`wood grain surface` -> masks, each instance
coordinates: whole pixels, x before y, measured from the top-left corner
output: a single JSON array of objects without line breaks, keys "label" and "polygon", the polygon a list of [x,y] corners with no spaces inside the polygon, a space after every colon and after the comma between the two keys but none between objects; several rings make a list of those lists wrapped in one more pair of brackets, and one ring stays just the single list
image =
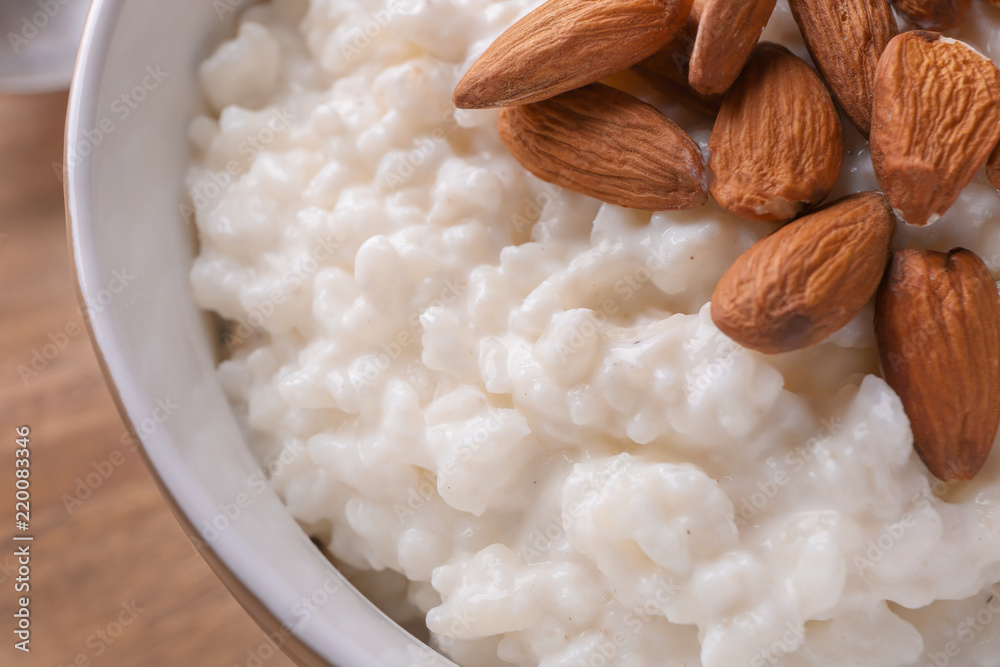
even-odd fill
[{"label": "wood grain surface", "polygon": [[[138,455],[122,440],[125,430],[104,383],[83,324],[72,283],[65,233],[62,186],[55,172],[61,159],[66,93],[31,96],[0,96],[0,540],[0,665],[61,666],[77,665],[154,666],[291,667],[291,661],[268,646],[265,636],[222,585],[183,534]],[[31,653],[14,649],[13,614],[18,599],[13,534],[32,534],[30,573]],[[31,528],[25,533],[15,530],[14,501],[15,426],[31,426]]]}]

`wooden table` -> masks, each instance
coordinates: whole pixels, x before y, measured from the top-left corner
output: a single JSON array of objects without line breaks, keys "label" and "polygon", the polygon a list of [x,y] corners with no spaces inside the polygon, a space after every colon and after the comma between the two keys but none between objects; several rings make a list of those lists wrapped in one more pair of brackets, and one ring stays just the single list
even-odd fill
[{"label": "wooden table", "polygon": [[[253,655],[265,644],[264,634],[234,600],[190,544],[163,501],[137,453],[122,445],[124,428],[106,388],[82,322],[71,278],[65,234],[62,187],[53,167],[61,161],[66,93],[32,96],[0,96],[0,539],[0,665],[59,666],[76,665],[206,667],[290,667],[293,663],[280,653],[260,664]],[[16,568],[13,534],[31,534],[31,654],[14,649],[13,615],[19,594],[14,591]],[[28,533],[15,530],[14,491],[15,427],[27,424],[31,429],[31,515]],[[35,353],[40,356],[37,375],[29,373]],[[67,504],[74,494],[85,499]]]}]

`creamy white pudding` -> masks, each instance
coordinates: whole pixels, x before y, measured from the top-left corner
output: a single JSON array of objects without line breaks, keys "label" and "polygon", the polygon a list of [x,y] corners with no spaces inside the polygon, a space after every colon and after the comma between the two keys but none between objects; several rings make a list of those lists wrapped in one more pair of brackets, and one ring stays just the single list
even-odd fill
[{"label": "creamy white pudding", "polygon": [[[642,212],[615,207],[540,182],[518,165],[498,140],[495,111],[455,111],[450,98],[458,79],[492,41],[538,1],[276,0],[245,11],[238,32],[200,66],[209,110],[190,125],[197,158],[188,180],[201,246],[191,276],[198,303],[232,322],[224,336],[228,357],[218,370],[251,444],[290,511],[389,613],[404,623],[424,619],[434,645],[466,667],[503,665],[660,667],[1000,665],[1000,534],[1000,459],[994,455],[975,481],[950,487],[934,480],[913,451],[909,422],[895,393],[879,377],[870,306],[826,343],[773,357],[745,350],[717,331],[707,305],[717,280],[741,252],[776,226],[737,219],[713,204],[687,212]],[[900,228],[899,247],[970,248],[1000,274],[1000,196],[981,173],[942,220],[924,229]],[[848,155],[834,196],[877,188],[865,141],[845,122]],[[712,122],[675,106],[628,73],[611,82],[653,103],[706,146]],[[978,1],[958,36],[1000,62],[1000,12]],[[809,59],[785,1],[781,0],[764,36]]]}]

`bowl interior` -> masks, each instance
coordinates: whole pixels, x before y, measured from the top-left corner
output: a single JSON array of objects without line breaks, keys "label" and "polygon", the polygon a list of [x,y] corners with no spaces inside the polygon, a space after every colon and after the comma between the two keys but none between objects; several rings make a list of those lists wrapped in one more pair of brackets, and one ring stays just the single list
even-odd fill
[{"label": "bowl interior", "polygon": [[401,629],[354,589],[309,540],[269,486],[260,485],[260,471],[241,434],[215,374],[215,333],[193,301],[187,276],[195,249],[195,231],[182,212],[184,176],[189,157],[186,125],[200,107],[196,66],[233,27],[240,0],[210,3],[198,0],[151,3],[134,0],[97,0],[89,17],[76,70],[67,124],[66,187],[72,249],[80,294],[99,356],[123,414],[143,443],[148,460],[188,528],[195,527],[197,544],[253,614],[275,617],[285,628],[266,628],[281,633],[286,643],[302,641],[308,649],[296,653],[303,663],[364,667],[452,665]]}]

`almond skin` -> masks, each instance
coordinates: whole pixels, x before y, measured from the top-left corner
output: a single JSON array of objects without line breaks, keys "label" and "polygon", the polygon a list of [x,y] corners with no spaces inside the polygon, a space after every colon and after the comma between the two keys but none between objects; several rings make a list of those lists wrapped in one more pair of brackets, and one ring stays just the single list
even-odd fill
[{"label": "almond skin", "polygon": [[700,93],[689,84],[689,67],[694,40],[695,24],[689,23],[688,27],[680,31],[671,42],[651,56],[633,66],[633,70],[641,76],[661,93],[697,113],[713,118],[717,115],[721,102],[721,96],[717,95],[707,96]]},{"label": "almond skin", "polygon": [[873,101],[873,85],[878,61],[889,41],[898,34],[897,24],[890,5],[884,0],[790,0],[790,7],[813,59],[847,116],[863,135],[868,136],[870,132]]},{"label": "almond skin", "polygon": [[706,96],[723,94],[732,86],[750,57],[775,7],[776,0],[700,0],[694,10],[699,24],[690,62],[689,82],[695,90]]},{"label": "almond skin", "polygon": [[849,196],[789,224],[755,244],[741,256],[723,276],[713,294],[711,309],[713,320],[719,329],[744,347],[771,354],[793,351],[819,343],[848,323],[874,295],[892,250],[895,232],[895,220],[883,194],[876,192],[867,192]]},{"label": "almond skin", "polygon": [[678,210],[702,206],[707,200],[707,173],[700,149],[683,130],[651,106],[627,94],[602,84],[592,84],[544,101],[502,110],[498,125],[501,140],[519,163],[540,179],[612,204],[646,210]]},{"label": "almond skin", "polygon": [[964,18],[971,6],[971,0],[892,0],[892,3],[903,17],[912,24],[926,30],[946,30],[957,26]]},{"label": "almond skin", "polygon": [[883,372],[887,383],[897,392],[911,421],[915,449],[933,475],[947,482],[972,479],[986,462],[1000,422],[1000,294],[983,261],[972,252],[960,248],[947,253],[909,249],[896,252],[877,296],[875,326]]},{"label": "almond skin", "polygon": [[525,16],[500,36],[472,66],[454,90],[454,103],[457,108],[474,109],[529,103],[542,100],[596,81],[625,69],[653,54],[667,43],[684,27],[691,10],[692,0],[551,0]]},{"label": "almond skin", "polygon": [[1000,189],[1000,144],[998,144],[991,153],[987,160],[986,169],[987,175],[990,181],[996,188]]},{"label": "almond skin", "polygon": [[837,180],[844,156],[843,128],[829,91],[816,73],[803,61],[783,47],[761,42],[735,84],[725,96],[710,139],[711,159],[709,164],[716,177],[710,191],[720,205],[738,216],[765,221],[781,221],[793,218],[804,209],[819,203],[828,195]]},{"label": "almond skin", "polygon": [[909,225],[922,226],[932,223],[948,210],[1000,140],[1000,71],[991,61],[960,42],[943,38],[937,33],[914,31],[899,35],[890,42],[879,62],[875,82],[872,130],[870,140],[874,170],[882,189],[899,216]]}]

